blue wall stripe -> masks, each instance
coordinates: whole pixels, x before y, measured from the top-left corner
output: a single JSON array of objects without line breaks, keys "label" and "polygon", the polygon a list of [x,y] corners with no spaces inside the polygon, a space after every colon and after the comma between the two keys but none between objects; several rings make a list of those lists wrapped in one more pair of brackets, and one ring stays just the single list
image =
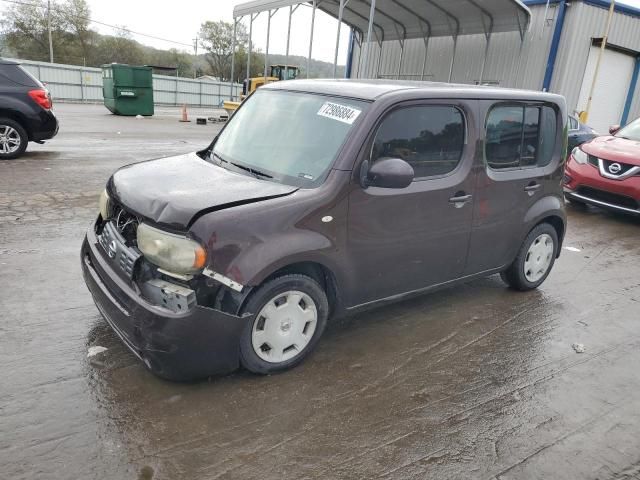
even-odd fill
[{"label": "blue wall stripe", "polygon": [[556,59],[559,47],[564,24],[566,9],[566,0],[561,0],[559,4],[559,9],[551,44],[542,87],[543,91],[549,91],[554,71]]},{"label": "blue wall stripe", "polygon": [[631,107],[634,97],[640,73],[640,55],[635,58],[635,65],[627,96],[620,124],[624,126],[627,122]]},{"label": "blue wall stripe", "polygon": [[350,79],[351,75],[353,56],[354,38],[354,34],[353,29],[350,29],[349,41],[348,48],[347,59],[345,71],[345,78]]}]

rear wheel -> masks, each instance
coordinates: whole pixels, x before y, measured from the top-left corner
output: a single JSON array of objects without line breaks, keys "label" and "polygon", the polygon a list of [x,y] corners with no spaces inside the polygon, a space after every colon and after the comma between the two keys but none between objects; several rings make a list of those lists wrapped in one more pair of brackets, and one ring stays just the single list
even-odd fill
[{"label": "rear wheel", "polygon": [[297,365],[313,350],[324,330],[328,316],[328,302],[326,294],[320,285],[314,280],[304,275],[293,274],[275,278],[265,283],[252,295],[243,311],[255,313],[243,332],[240,344],[240,359],[243,366],[251,372],[265,374],[286,370]]},{"label": "rear wheel", "polygon": [[512,288],[523,291],[534,289],[544,282],[553,267],[558,249],[558,237],[555,229],[551,224],[543,223],[534,228],[526,237],[515,260],[506,271],[501,273],[502,279]]},{"label": "rear wheel", "polygon": [[0,160],[7,160],[19,157],[26,149],[28,141],[28,135],[22,126],[18,123],[11,119],[5,118],[0,118]]}]

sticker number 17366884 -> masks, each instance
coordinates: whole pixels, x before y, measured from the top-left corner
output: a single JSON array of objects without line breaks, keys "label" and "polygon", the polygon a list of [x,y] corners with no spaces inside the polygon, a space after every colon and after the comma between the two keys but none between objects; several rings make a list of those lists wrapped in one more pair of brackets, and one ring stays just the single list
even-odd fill
[{"label": "sticker number 17366884", "polygon": [[333,103],[329,102],[325,102],[320,108],[316,115],[318,115],[335,120],[348,124],[353,124],[361,112],[361,111],[350,106]]}]

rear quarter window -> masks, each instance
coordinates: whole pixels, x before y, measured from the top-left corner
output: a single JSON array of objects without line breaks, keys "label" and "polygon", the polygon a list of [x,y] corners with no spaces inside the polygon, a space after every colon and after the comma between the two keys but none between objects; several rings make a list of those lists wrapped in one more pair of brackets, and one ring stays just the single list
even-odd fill
[{"label": "rear quarter window", "polygon": [[508,104],[510,105],[496,105],[488,112],[485,128],[485,157],[488,166],[495,170],[540,167],[548,165],[552,161],[557,135],[557,115],[555,109],[548,105]]},{"label": "rear quarter window", "polygon": [[28,72],[19,65],[4,64],[0,64],[0,81],[6,84],[15,84],[23,86],[38,88],[43,88],[40,82]]}]

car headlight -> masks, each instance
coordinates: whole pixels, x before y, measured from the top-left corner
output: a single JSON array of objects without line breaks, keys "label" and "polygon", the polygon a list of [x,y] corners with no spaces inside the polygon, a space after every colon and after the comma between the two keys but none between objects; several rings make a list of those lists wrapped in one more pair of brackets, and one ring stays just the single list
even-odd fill
[{"label": "car headlight", "polygon": [[173,234],[163,231],[142,223],[137,227],[137,238],[138,248],[150,262],[159,267],[171,272],[183,274],[187,274],[196,273],[204,267],[206,262],[206,252],[203,246],[197,242],[180,235]]},{"label": "car headlight", "polygon": [[109,217],[110,213],[110,198],[105,188],[101,194],[99,200],[99,211],[101,216],[104,221]]},{"label": "car headlight", "polygon": [[588,155],[578,147],[575,147],[572,152],[572,155],[575,161],[580,164],[584,164],[588,163]]}]

